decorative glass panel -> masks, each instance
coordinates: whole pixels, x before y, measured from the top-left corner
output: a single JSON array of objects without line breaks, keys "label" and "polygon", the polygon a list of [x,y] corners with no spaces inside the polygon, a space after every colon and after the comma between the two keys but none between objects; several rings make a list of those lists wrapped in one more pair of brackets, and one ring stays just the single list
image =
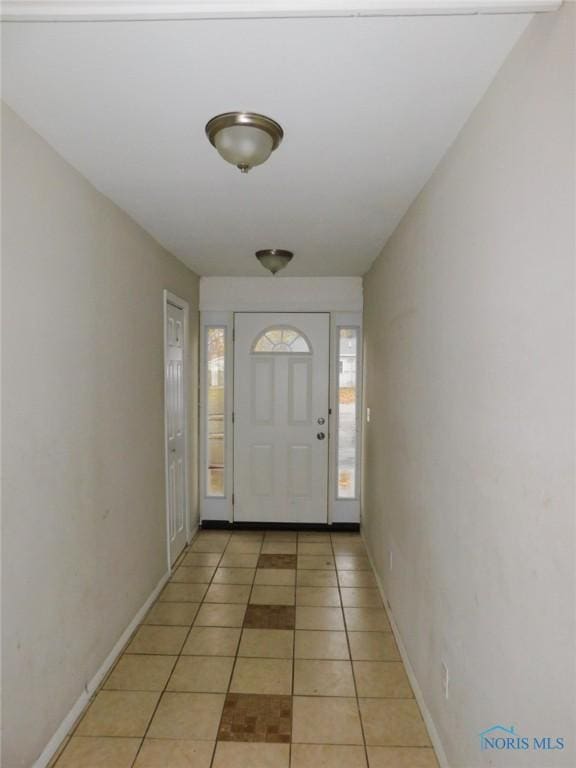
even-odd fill
[{"label": "decorative glass panel", "polygon": [[337,456],[338,478],[337,499],[356,499],[357,465],[357,420],[358,340],[358,328],[338,328],[338,365],[337,418]]},{"label": "decorative glass panel", "polygon": [[252,351],[255,353],[293,353],[306,354],[312,352],[309,343],[303,334],[294,328],[286,327],[270,328],[262,334],[256,341]]},{"label": "decorative glass panel", "polygon": [[226,329],[222,327],[210,327],[206,329],[207,359],[207,473],[206,483],[207,496],[214,497],[225,497],[225,361]]}]

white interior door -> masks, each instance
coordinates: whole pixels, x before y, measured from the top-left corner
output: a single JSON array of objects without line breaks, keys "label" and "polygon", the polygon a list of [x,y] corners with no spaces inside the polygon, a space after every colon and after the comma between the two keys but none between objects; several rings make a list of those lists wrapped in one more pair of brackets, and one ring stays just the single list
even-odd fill
[{"label": "white interior door", "polygon": [[235,315],[234,457],[234,520],[269,523],[327,523],[329,373],[329,314],[239,313]]},{"label": "white interior door", "polygon": [[185,381],[184,375],[185,311],[169,302],[166,303],[165,376],[166,439],[167,449],[166,464],[168,535],[171,565],[186,545],[187,534],[186,525],[187,494],[186,489],[186,436]]}]

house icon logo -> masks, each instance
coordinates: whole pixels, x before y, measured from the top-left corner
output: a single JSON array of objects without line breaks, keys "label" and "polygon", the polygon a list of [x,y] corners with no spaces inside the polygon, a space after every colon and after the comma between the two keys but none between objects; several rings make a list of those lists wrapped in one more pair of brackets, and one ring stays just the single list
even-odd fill
[{"label": "house icon logo", "polygon": [[479,733],[481,750],[493,749],[497,741],[503,741],[509,744],[511,740],[516,740],[515,726],[506,727],[499,724],[497,724]]}]

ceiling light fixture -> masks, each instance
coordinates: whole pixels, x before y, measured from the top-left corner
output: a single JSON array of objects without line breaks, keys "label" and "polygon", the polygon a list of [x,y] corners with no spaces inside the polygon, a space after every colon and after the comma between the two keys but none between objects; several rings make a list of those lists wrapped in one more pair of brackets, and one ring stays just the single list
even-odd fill
[{"label": "ceiling light fixture", "polygon": [[246,173],[253,167],[264,163],[281,142],[284,134],[281,126],[270,118],[260,114],[248,112],[230,112],[215,116],[207,124],[205,129],[207,136],[212,144],[226,161],[238,167],[242,173]]},{"label": "ceiling light fixture", "polygon": [[274,275],[280,270],[287,266],[287,264],[293,259],[293,254],[291,251],[279,249],[267,249],[263,250],[260,250],[255,253],[256,257],[264,267],[270,271]]}]

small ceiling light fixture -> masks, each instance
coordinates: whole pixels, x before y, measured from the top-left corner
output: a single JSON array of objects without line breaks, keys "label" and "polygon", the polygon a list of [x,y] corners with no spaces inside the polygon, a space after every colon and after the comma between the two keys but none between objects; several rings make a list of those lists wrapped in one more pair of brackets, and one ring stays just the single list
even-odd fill
[{"label": "small ceiling light fixture", "polygon": [[263,250],[260,250],[255,253],[256,257],[264,267],[270,271],[274,275],[280,270],[287,266],[287,264],[293,259],[293,254],[291,251],[279,249],[267,249]]},{"label": "small ceiling light fixture", "polygon": [[226,161],[238,167],[242,173],[246,173],[253,167],[264,163],[281,142],[284,134],[281,126],[270,118],[260,114],[248,112],[230,112],[215,116],[207,124],[205,129],[208,139]]}]

